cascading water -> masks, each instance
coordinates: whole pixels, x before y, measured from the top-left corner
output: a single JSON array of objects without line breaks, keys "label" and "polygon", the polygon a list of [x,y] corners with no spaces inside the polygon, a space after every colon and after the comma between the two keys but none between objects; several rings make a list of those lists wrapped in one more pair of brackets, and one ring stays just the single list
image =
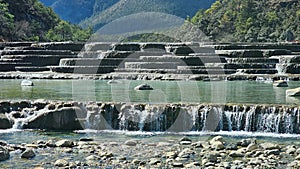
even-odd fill
[{"label": "cascading water", "polygon": [[222,106],[184,106],[176,105],[167,107],[163,105],[145,105],[141,107],[134,105],[127,105],[122,108],[118,115],[118,125],[111,124],[113,129],[135,131],[212,131],[235,131],[258,132],[285,133],[300,134],[300,125],[299,108],[288,108],[272,106],[269,107],[265,106],[231,106],[230,108]]}]

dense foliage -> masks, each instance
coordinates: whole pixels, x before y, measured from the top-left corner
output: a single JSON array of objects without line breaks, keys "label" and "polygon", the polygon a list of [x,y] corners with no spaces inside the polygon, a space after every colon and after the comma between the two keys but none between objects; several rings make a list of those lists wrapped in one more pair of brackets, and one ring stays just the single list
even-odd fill
[{"label": "dense foliage", "polygon": [[203,32],[213,40],[221,42],[268,42],[287,41],[300,40],[300,0],[217,0],[208,10],[200,10],[190,21],[194,24],[198,25]]},{"label": "dense foliage", "polygon": [[[8,41],[50,41],[54,40],[59,41],[69,40],[80,41],[86,40],[90,34],[90,29],[83,30],[77,26],[68,23],[63,21],[55,14],[51,8],[46,7],[41,3],[37,0],[0,0],[0,39]],[[62,27],[69,27],[72,31],[61,32],[58,30]],[[51,36],[51,33],[55,33],[55,36]],[[56,37],[60,36],[60,38]]]}]

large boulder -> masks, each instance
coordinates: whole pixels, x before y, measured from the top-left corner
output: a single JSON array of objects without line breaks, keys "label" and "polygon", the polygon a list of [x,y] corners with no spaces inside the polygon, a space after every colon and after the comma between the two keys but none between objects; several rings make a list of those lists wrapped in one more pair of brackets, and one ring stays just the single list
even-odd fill
[{"label": "large boulder", "polygon": [[4,147],[0,146],[0,161],[4,161],[9,159],[10,157],[9,151]]},{"label": "large boulder", "polygon": [[0,129],[8,129],[12,127],[12,123],[11,122],[7,117],[5,114],[1,114],[0,112]]},{"label": "large boulder", "polygon": [[35,117],[29,120],[28,124],[24,126],[24,128],[33,129],[37,129],[56,130],[76,130],[83,129],[83,127],[81,124],[79,119],[87,117],[86,116],[86,112],[79,107],[75,106],[73,107],[63,107],[59,109],[52,110],[42,113]]},{"label": "large boulder", "polygon": [[286,96],[293,96],[291,97],[296,96],[300,96],[300,87],[294,89],[290,89],[286,90]]}]

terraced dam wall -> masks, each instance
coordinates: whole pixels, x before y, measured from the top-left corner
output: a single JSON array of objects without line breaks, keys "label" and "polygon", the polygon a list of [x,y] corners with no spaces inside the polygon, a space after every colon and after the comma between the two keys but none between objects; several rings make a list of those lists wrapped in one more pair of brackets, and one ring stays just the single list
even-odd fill
[{"label": "terraced dam wall", "polygon": [[[245,44],[214,44],[192,43],[106,43],[102,42],[92,43],[55,42],[51,43],[12,42],[8,43],[0,43],[0,72],[44,72],[70,74],[85,74],[98,75],[103,78],[111,78],[122,75],[131,79],[135,79],[142,74],[148,74],[149,77],[144,79],[160,79],[159,77],[150,75],[157,74],[167,74],[180,75],[187,74],[200,76],[189,76],[191,80],[203,79],[206,75],[217,75],[230,77],[232,75],[251,75],[255,76],[262,75],[266,76],[285,75],[296,75],[300,74],[300,44],[294,43]],[[106,75],[111,74],[111,76]]]},{"label": "terraced dam wall", "polygon": [[300,134],[300,111],[299,106],[265,105],[244,105],[224,104],[220,105],[200,104],[137,104],[92,102],[88,103],[74,102],[60,102],[36,100],[37,101],[20,101],[16,102],[0,101],[0,129],[14,128],[25,129],[68,130],[88,129],[101,130],[115,130],[138,131],[164,131],[175,132],[198,131],[238,131],[276,133]]}]

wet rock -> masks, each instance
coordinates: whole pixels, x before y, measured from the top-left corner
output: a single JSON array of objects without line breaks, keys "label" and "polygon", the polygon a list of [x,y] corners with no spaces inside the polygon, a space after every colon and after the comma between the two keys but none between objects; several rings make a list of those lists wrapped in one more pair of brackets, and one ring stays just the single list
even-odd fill
[{"label": "wet rock", "polygon": [[125,142],[125,145],[130,146],[136,146],[137,144],[137,140],[129,140]]},{"label": "wet rock", "polygon": [[237,144],[238,146],[247,147],[248,146],[252,143],[256,143],[256,140],[254,139],[244,139],[240,140]]},{"label": "wet rock", "polygon": [[58,141],[54,144],[58,147],[73,147],[74,145],[73,141],[65,139]]},{"label": "wet rock", "polygon": [[151,85],[146,84],[142,84],[137,86],[133,89],[138,90],[153,90],[153,87],[149,86]]},{"label": "wet rock", "polygon": [[227,150],[237,150],[238,149],[236,144],[230,143],[231,144],[227,144],[225,148]]},{"label": "wet rock", "polygon": [[297,150],[295,146],[288,146],[286,152],[288,154],[294,154],[296,151]]},{"label": "wet rock", "polygon": [[84,118],[86,114],[85,113],[81,108],[77,107],[64,107],[57,110],[56,109],[54,110],[46,111],[34,117],[29,120],[28,124],[24,125],[24,128],[35,129],[57,130],[65,130],[63,131],[70,130],[76,130],[83,129],[81,124],[79,120],[80,118]]},{"label": "wet rock", "polygon": [[262,143],[261,146],[263,148],[266,150],[279,149],[280,149],[280,146],[278,144],[270,143]]},{"label": "wet rock", "polygon": [[28,80],[24,80],[21,82],[21,86],[34,86],[34,83],[32,81]]},{"label": "wet rock", "polygon": [[260,147],[256,144],[252,143],[248,145],[246,151],[246,152],[250,152],[259,148]]},{"label": "wet rock", "polygon": [[63,159],[58,159],[60,160],[56,160],[54,164],[55,166],[60,167],[65,167],[69,165],[68,161],[67,161]]},{"label": "wet rock", "polygon": [[176,152],[168,152],[166,153],[165,154],[166,158],[175,159],[177,157],[178,153]]},{"label": "wet rock", "polygon": [[94,141],[93,138],[80,138],[79,141],[87,142],[92,141]]},{"label": "wet rock", "polygon": [[191,142],[193,141],[189,138],[185,136],[186,137],[182,137],[179,141],[181,142],[182,141],[187,141]]},{"label": "wet rock", "polygon": [[177,162],[175,162],[171,165],[174,167],[184,167],[183,163]]},{"label": "wet rock", "polygon": [[279,155],[280,154],[280,150],[276,149],[271,149],[273,150],[267,150],[266,149],[265,154],[270,155]]},{"label": "wet rock", "polygon": [[12,128],[12,124],[5,114],[1,114],[0,112],[0,129],[7,129]]},{"label": "wet rock", "polygon": [[9,159],[10,157],[10,155],[8,149],[4,147],[0,146],[0,161],[4,161]]},{"label": "wet rock", "polygon": [[208,162],[216,163],[218,159],[217,160],[218,155],[215,153],[211,153],[204,156],[204,158],[208,160]]},{"label": "wet rock", "polygon": [[91,155],[85,158],[87,161],[95,161],[101,158],[97,157],[99,156],[93,155]]},{"label": "wet rock", "polygon": [[229,153],[229,156],[234,158],[237,157],[244,157],[244,154],[242,152],[238,151],[233,151]]},{"label": "wet rock", "polygon": [[154,158],[150,159],[150,160],[149,164],[152,165],[158,165],[156,164],[161,163],[160,159]]},{"label": "wet rock", "polygon": [[191,145],[193,143],[190,141],[181,141],[180,144],[183,145]]},{"label": "wet rock", "polygon": [[288,87],[288,83],[286,81],[282,80],[277,80],[279,81],[275,81],[273,84],[274,87]]},{"label": "wet rock", "polygon": [[55,147],[56,145],[55,146],[55,141],[53,140],[48,140],[45,144],[47,145],[45,146],[51,147]]},{"label": "wet rock", "polygon": [[215,144],[213,143],[218,142],[225,143],[224,138],[221,136],[218,136],[214,137],[214,138],[210,140],[210,144]]},{"label": "wet rock", "polygon": [[34,153],[33,149],[27,149],[21,154],[21,158],[31,159],[32,158],[36,156],[35,151]]}]

